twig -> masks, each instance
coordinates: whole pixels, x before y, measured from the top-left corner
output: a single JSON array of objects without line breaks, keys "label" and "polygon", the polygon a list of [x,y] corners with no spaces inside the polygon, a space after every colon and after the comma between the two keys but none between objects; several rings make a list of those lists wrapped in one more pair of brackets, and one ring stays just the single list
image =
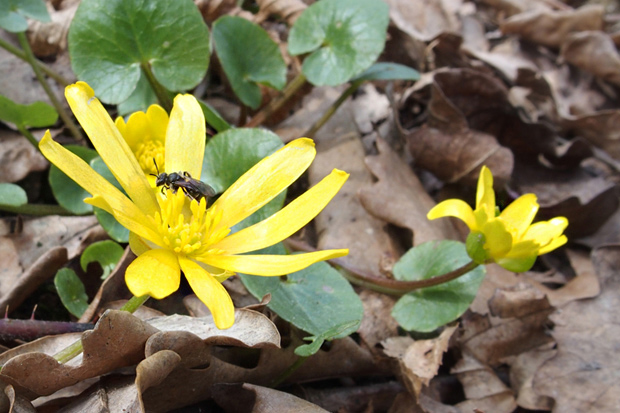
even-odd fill
[{"label": "twig", "polygon": [[267,120],[271,115],[282,107],[289,99],[293,97],[302,86],[306,83],[306,78],[301,72],[285,87],[281,95],[277,98],[271,101],[251,118],[245,126],[246,127],[255,127],[259,126]]}]

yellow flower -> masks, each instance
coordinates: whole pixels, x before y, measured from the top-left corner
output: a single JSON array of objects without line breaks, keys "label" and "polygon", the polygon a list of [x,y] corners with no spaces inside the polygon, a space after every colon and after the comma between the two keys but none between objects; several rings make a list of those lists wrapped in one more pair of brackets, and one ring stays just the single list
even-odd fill
[{"label": "yellow flower", "polygon": [[476,209],[474,210],[464,201],[457,199],[450,199],[440,203],[430,210],[427,216],[430,219],[451,216],[458,218],[465,222],[471,231],[466,242],[469,255],[476,263],[494,262],[511,271],[518,272],[527,271],[532,267],[537,256],[547,253],[568,242],[566,236],[562,234],[569,221],[564,217],[556,217],[548,221],[531,224],[539,208],[535,194],[526,194],[518,198],[499,214],[495,202],[495,194],[493,188],[493,178],[489,169],[483,165],[478,182],[476,198]]},{"label": "yellow flower", "polygon": [[118,117],[115,122],[116,126],[136,157],[140,166],[146,175],[152,187],[155,187],[155,177],[150,174],[157,174],[158,170],[165,171],[165,158],[164,154],[166,131],[168,126],[169,118],[167,113],[160,105],[151,105],[146,112],[136,112],[131,115],[126,123],[122,117]]},{"label": "yellow flower", "polygon": [[[136,296],[149,295],[160,300],[179,289],[181,270],[195,293],[211,310],[216,326],[222,329],[229,328],[234,322],[234,308],[230,297],[220,282],[236,272],[265,276],[278,276],[300,270],[316,262],[346,255],[347,249],[321,251],[295,255],[243,255],[274,244],[288,237],[312,220],[326,205],[346,181],[348,174],[335,170],[313,187],[268,219],[232,234],[230,228],[262,207],[297,179],[311,163],[316,153],[313,141],[305,138],[295,140],[254,166],[230,187],[208,209],[205,200],[190,200],[182,191],[161,193],[152,189],[133,152],[89,86],[81,81],[66,88],[65,95],[74,113],[100,155],[126,192],[127,196],[94,171],[88,164],[52,140],[48,131],[39,144],[42,152],[49,160],[91,194],[85,201],[110,213],[124,226],[130,230],[130,246],[138,257],[127,269],[125,277],[129,289]],[[205,141],[205,121],[198,102],[190,95],[180,95],[175,98],[166,133],[165,144],[165,173],[187,171],[198,180],[201,174]]]}]

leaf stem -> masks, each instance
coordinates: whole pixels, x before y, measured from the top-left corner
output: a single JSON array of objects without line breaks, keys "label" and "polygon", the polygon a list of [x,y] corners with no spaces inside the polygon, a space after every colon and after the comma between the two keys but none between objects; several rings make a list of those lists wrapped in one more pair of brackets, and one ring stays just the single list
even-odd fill
[{"label": "leaf stem", "polygon": [[[82,340],[80,339],[54,355],[53,357],[60,363],[65,363],[71,360],[79,355],[83,350]],[[123,305],[120,309],[122,311],[127,311],[133,313],[145,302],[151,297],[148,294],[143,296],[139,297],[134,296]]]},{"label": "leaf stem", "polygon": [[35,147],[37,151],[39,151],[38,142],[38,141],[27,128],[22,125],[16,125],[16,126],[20,133],[26,137],[31,144]]},{"label": "leaf stem", "polygon": [[316,133],[334,114],[338,109],[346,100],[350,96],[363,84],[364,80],[359,80],[353,82],[328,109],[319,120],[318,120],[302,135],[309,138],[313,138]]},{"label": "leaf stem", "polygon": [[157,80],[153,74],[150,67],[149,63],[141,63],[141,67],[142,71],[150,85],[152,89],[156,95],[160,103],[169,114],[172,109],[173,103],[168,92]]},{"label": "leaf stem", "polygon": [[[45,74],[54,79],[58,83],[64,87],[68,86],[71,82],[65,78],[57,72],[44,63],[39,60],[35,58],[35,62]],[[30,63],[27,58],[25,53],[9,43],[4,40],[0,38],[0,46],[9,52],[21,59],[29,63]]]},{"label": "leaf stem", "polygon": [[297,93],[297,91],[306,84],[306,77],[300,72],[283,90],[282,94],[277,98],[271,101],[252,117],[244,127],[257,127],[263,123],[274,113],[278,110],[291,98]]},{"label": "leaf stem", "polygon": [[84,138],[70,116],[61,104],[44,77],[40,67],[37,62],[24,32],[16,34],[25,54],[26,60],[31,66],[39,82],[48,96],[53,105],[56,109],[63,122],[77,141],[84,145]]},{"label": "leaf stem", "polygon": [[283,372],[271,383],[270,383],[269,387],[274,388],[278,386],[287,379],[307,361],[309,357],[303,357],[299,356],[293,364],[291,365]]},{"label": "leaf stem", "polygon": [[4,205],[0,204],[0,210],[7,212],[24,215],[40,216],[57,215],[66,216],[87,215],[93,213],[83,214],[76,214],[69,211],[58,205],[46,204],[27,204],[16,206]]}]

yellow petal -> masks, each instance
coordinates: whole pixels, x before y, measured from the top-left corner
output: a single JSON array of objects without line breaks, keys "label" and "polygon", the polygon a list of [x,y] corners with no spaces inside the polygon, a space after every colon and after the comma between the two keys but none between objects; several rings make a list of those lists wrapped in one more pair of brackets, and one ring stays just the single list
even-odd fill
[{"label": "yellow petal", "polygon": [[163,144],[164,143],[168,125],[169,123],[169,117],[167,112],[160,105],[152,104],[147,110],[146,115],[152,139],[159,141]]},{"label": "yellow petal", "polygon": [[129,236],[129,245],[132,252],[137,256],[141,255],[152,249],[149,246],[146,241],[136,234],[130,231]]},{"label": "yellow petal", "polygon": [[264,248],[286,239],[308,223],[326,206],[339,190],[347,179],[350,174],[334,169],[331,174],[272,216],[256,224],[229,236],[215,244],[210,248],[226,251],[227,254],[239,254]]},{"label": "yellow petal", "polygon": [[471,231],[475,231],[478,230],[473,210],[467,203],[459,199],[448,199],[438,204],[428,212],[427,217],[430,220],[450,216],[458,218],[465,222]]},{"label": "yellow petal", "polygon": [[221,195],[219,199],[214,203],[214,207],[223,212],[222,218],[215,229],[230,228],[262,207],[296,180],[308,167],[314,158],[316,153],[313,140],[306,138],[301,138],[293,141],[271,155],[260,161],[243,175]]},{"label": "yellow petal", "polygon": [[341,257],[348,254],[348,249],[340,249],[336,250],[328,250],[292,255],[213,255],[208,258],[209,265],[235,272],[239,272],[247,274],[265,276],[278,276],[288,274],[303,269],[314,263],[335,258]]},{"label": "yellow petal", "polygon": [[101,208],[118,217],[119,221],[125,227],[157,243],[161,242],[158,234],[150,229],[150,221],[140,209],[126,197],[123,193],[93,170],[86,162],[51,139],[51,134],[47,131],[39,144],[39,148],[45,157],[95,198],[85,200],[85,202]]},{"label": "yellow petal", "polygon": [[513,233],[516,239],[520,239],[526,232],[533,220],[538,210],[539,206],[536,200],[536,195],[532,194],[526,194],[521,196],[509,205],[500,213],[500,219],[505,222],[508,228],[515,231]]},{"label": "yellow petal", "polygon": [[212,314],[216,326],[220,329],[229,329],[234,323],[234,307],[231,299],[225,288],[213,277],[196,263],[186,258],[180,257],[179,260],[182,270],[192,289],[201,301],[208,307]]},{"label": "yellow petal", "polygon": [[548,221],[538,222],[530,226],[523,237],[523,239],[530,239],[535,241],[541,246],[547,245],[551,240],[560,236],[568,225],[568,220],[563,217],[556,217]]},{"label": "yellow petal", "polygon": [[485,166],[483,166],[480,172],[477,188],[476,199],[476,210],[482,209],[486,212],[487,220],[494,218],[495,214],[495,195],[493,187],[493,177],[491,171]]},{"label": "yellow petal", "polygon": [[514,244],[511,249],[506,255],[507,258],[525,258],[533,256],[535,257],[539,255],[540,245],[532,240],[524,240],[526,241],[521,241]]},{"label": "yellow petal", "polygon": [[204,154],[206,135],[206,127],[203,113],[198,102],[192,95],[187,94],[176,96],[167,129],[165,147],[165,171],[168,173],[184,171],[189,172],[193,178],[200,179]]},{"label": "yellow petal", "polygon": [[146,252],[141,255],[132,262],[127,269],[125,275],[126,284],[133,295],[139,297],[147,294],[156,299],[161,299],[166,297],[174,292],[179,288],[180,282],[180,269],[177,256],[169,250],[161,249],[155,249]]},{"label": "yellow petal", "polygon": [[486,239],[485,248],[489,251],[489,255],[495,259],[502,257],[510,251],[512,247],[513,238],[510,232],[506,228],[503,222],[498,219],[494,219],[487,222],[482,229]]},{"label": "yellow petal", "polygon": [[543,247],[539,249],[538,255],[542,255],[550,252],[563,245],[567,243],[567,237],[564,235],[558,237],[553,239],[550,243]]},{"label": "yellow petal", "polygon": [[99,101],[94,96],[93,90],[83,81],[66,87],[65,94],[68,102],[74,114],[90,138],[97,151],[116,178],[129,196],[140,209],[148,215],[154,215],[157,208],[157,203],[144,174],[131,149],[118,130],[110,117]]}]

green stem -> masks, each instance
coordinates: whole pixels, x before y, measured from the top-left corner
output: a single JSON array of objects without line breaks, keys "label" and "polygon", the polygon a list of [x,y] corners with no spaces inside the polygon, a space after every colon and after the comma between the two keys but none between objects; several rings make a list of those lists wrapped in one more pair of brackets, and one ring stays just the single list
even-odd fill
[{"label": "green stem", "polygon": [[173,103],[168,92],[156,79],[151,70],[150,66],[146,63],[142,63],[141,66],[142,71],[158,99],[160,104],[162,105],[167,112],[172,111]]},{"label": "green stem", "polygon": [[66,126],[78,142],[84,143],[84,139],[76,125],[60,103],[56,96],[47,82],[37,62],[24,32],[16,34],[25,54],[26,59],[31,66],[38,80],[41,85]]},{"label": "green stem", "polygon": [[28,129],[21,125],[16,125],[20,133],[25,136],[32,145],[39,151],[38,142],[38,141],[32,134]]},{"label": "green stem", "polygon": [[334,114],[338,109],[346,100],[350,96],[360,87],[363,81],[359,80],[352,83],[328,109],[319,120],[314,123],[303,136],[310,138],[313,138],[316,133]]},{"label": "green stem", "polygon": [[470,262],[452,271],[442,275],[422,280],[408,281],[401,281],[356,273],[347,271],[343,271],[343,276],[353,283],[382,293],[399,296],[418,289],[430,287],[446,283],[455,279],[471,271],[480,265],[471,260]]},{"label": "green stem", "polygon": [[268,386],[275,389],[278,386],[294,373],[297,370],[308,360],[308,357],[298,357],[296,361],[290,366],[277,378]]},{"label": "green stem", "polygon": [[3,211],[22,215],[43,216],[53,215],[70,216],[83,215],[81,214],[76,214],[69,211],[58,205],[44,204],[26,204],[18,206],[0,205],[0,210]]},{"label": "green stem", "polygon": [[[53,357],[60,363],[65,363],[71,360],[79,355],[83,351],[83,347],[81,339],[57,353]],[[123,305],[120,310],[123,311],[127,311],[131,313],[135,312],[143,303],[147,301],[149,297],[147,294],[143,296],[139,297],[134,296]]]},{"label": "green stem", "polygon": [[285,87],[281,95],[277,98],[271,101],[257,113],[255,115],[244,127],[257,127],[263,123],[274,113],[278,110],[291,98],[296,94],[299,89],[305,85],[306,81],[306,78],[301,72]]},{"label": "green stem", "polygon": [[[42,62],[35,58],[35,64],[47,75],[55,80],[59,84],[64,87],[68,86],[71,82],[65,78],[57,72]],[[0,46],[14,55],[23,60],[30,63],[27,58],[26,53],[0,38]]]}]

